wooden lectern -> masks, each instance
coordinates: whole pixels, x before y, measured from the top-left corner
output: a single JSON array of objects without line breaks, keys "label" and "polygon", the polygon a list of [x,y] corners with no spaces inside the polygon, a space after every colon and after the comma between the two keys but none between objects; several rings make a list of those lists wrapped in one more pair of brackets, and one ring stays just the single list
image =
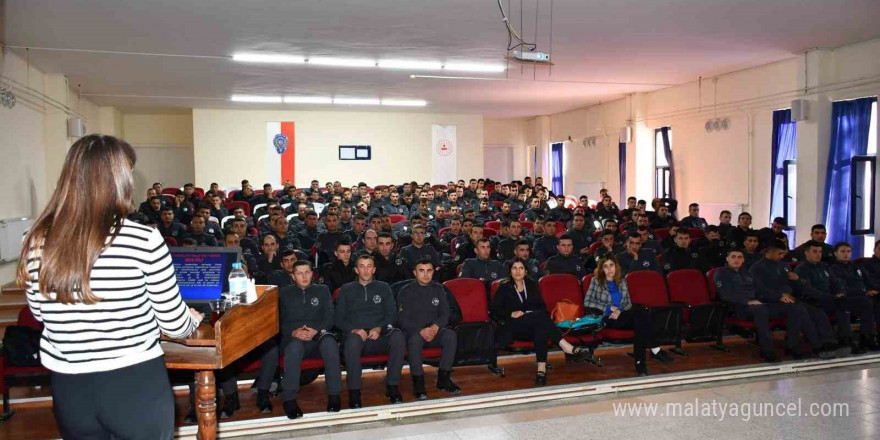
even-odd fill
[{"label": "wooden lectern", "polygon": [[212,326],[203,323],[188,339],[171,339],[163,338],[161,345],[164,351],[167,369],[196,370],[196,407],[198,422],[197,440],[215,440],[217,431],[215,378],[214,371],[224,368],[277,334],[279,330],[278,299],[278,288],[274,286],[257,286],[258,300],[253,303],[237,305],[227,312]]}]

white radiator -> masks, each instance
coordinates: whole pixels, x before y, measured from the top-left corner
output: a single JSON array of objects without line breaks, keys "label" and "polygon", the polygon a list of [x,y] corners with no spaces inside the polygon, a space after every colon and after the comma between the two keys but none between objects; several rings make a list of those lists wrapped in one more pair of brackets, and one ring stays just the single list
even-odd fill
[{"label": "white radiator", "polygon": [[0,219],[0,261],[4,262],[17,261],[21,250],[23,236],[29,229],[33,223],[33,219],[25,218]]}]

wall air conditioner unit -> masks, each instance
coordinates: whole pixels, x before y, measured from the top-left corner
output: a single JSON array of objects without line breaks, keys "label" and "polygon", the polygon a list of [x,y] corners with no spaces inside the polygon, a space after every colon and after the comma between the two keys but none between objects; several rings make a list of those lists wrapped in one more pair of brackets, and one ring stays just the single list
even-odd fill
[{"label": "wall air conditioner unit", "polygon": [[631,127],[624,127],[620,129],[619,134],[619,142],[622,143],[630,143],[632,140],[632,131]]},{"label": "wall air conditioner unit", "polygon": [[82,119],[76,118],[69,118],[67,121],[68,137],[76,138],[80,138],[84,136],[86,132],[86,126]]},{"label": "wall air conditioner unit", "polygon": [[791,121],[805,121],[809,119],[809,101],[802,99],[796,99],[791,102]]}]

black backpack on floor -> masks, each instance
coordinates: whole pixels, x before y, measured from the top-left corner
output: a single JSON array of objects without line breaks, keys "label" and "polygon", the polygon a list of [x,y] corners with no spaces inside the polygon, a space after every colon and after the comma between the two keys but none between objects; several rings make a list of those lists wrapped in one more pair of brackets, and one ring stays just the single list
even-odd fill
[{"label": "black backpack on floor", "polygon": [[22,367],[32,367],[41,365],[40,358],[40,346],[41,332],[32,328],[25,326],[10,326],[6,328],[3,340],[3,347],[8,361],[10,365]]}]

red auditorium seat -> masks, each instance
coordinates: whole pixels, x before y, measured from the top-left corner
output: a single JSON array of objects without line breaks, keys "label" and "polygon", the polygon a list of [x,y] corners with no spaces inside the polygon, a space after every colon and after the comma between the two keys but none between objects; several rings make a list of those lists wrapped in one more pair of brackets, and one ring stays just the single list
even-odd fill
[{"label": "red auditorium seat", "polygon": [[602,244],[600,241],[598,241],[591,244],[589,250],[589,254],[594,257],[597,250]]},{"label": "red auditorium seat", "polygon": [[492,282],[490,288],[490,299],[494,298],[494,296],[500,284],[500,283],[504,280],[500,279]]},{"label": "red auditorium seat", "polygon": [[487,229],[491,229],[496,231],[500,231],[501,229],[501,221],[493,220],[494,221],[489,221],[484,224]]},{"label": "red auditorium seat", "polygon": [[688,232],[692,241],[693,242],[705,236],[705,233],[702,229],[698,228],[690,228],[689,227]]},{"label": "red auditorium seat", "polygon": [[161,195],[168,195],[175,196],[177,191],[181,188],[163,188]]},{"label": "red auditorium seat", "polygon": [[711,301],[706,279],[701,272],[691,269],[684,269],[671,272],[667,277],[670,301],[683,305],[682,314],[682,321],[684,325],[684,339],[688,342],[703,342],[716,341],[714,348],[724,351],[729,351],[723,344],[723,326],[726,313],[726,308],[723,303]]},{"label": "red auditorium seat", "polygon": [[656,241],[660,242],[669,237],[669,229],[667,228],[661,228],[654,230],[654,233]]},{"label": "red auditorium seat", "polygon": [[[3,412],[0,416],[0,422],[4,421],[13,416],[15,412],[10,409],[9,383],[9,379],[45,375],[49,375],[49,370],[42,366],[36,366],[30,367],[10,365],[6,357],[5,353],[0,353],[0,389],[3,393]],[[35,319],[27,305],[20,310],[17,321],[17,325],[31,328],[37,331],[41,332],[43,328],[42,323]]]},{"label": "red auditorium seat", "polygon": [[483,231],[483,236],[484,238],[488,238],[498,234],[498,231],[492,230],[494,229],[484,228]]},{"label": "red auditorium seat", "polygon": [[561,222],[557,221],[556,224],[556,236],[559,237],[567,232],[565,226],[566,225]]},{"label": "red auditorium seat", "polygon": [[[755,325],[751,320],[737,319],[729,316],[725,318],[725,324],[731,327],[736,327],[750,331],[754,331]],[[707,272],[707,284],[709,295],[711,299],[721,301],[718,297],[714,277],[715,273],[721,268],[713,268]],[[770,319],[770,328],[784,328],[785,324],[785,319]]]},{"label": "red auditorium seat", "polygon": [[235,209],[241,207],[244,211],[246,216],[251,216],[251,208],[250,204],[244,201],[230,201],[226,203],[227,210],[231,213]]},{"label": "red auditorium seat", "polygon": [[395,224],[401,221],[407,220],[405,216],[400,214],[390,214],[389,217],[392,224]]},{"label": "red auditorium seat", "polygon": [[451,228],[447,226],[440,229],[436,234],[438,239],[446,232]]},{"label": "red auditorium seat", "polygon": [[[548,313],[552,313],[558,302],[564,300],[568,300],[577,306],[577,317],[582,317],[584,314],[583,304],[584,300],[582,290],[579,281],[574,275],[568,274],[551,274],[540,278],[539,283],[540,290],[546,305]],[[582,344],[590,345],[593,350],[599,341],[597,332],[583,334],[575,335],[566,335],[565,339],[575,345]]]},{"label": "red auditorium seat", "polygon": [[196,187],[194,189],[194,194],[200,198],[204,198],[205,192],[204,188]]},{"label": "red auditorium seat", "polygon": [[534,223],[530,221],[521,221],[522,227],[531,231],[535,230],[534,229]]},{"label": "red auditorium seat", "polygon": [[[455,329],[459,339],[459,355],[456,360],[456,365],[486,365],[490,372],[505,377],[505,369],[497,367],[497,351],[494,346],[494,329],[490,321],[488,306],[488,300],[484,283],[478,279],[457,278],[442,283],[452,294],[458,303],[462,313],[462,321],[456,325]],[[479,340],[489,341],[484,350],[478,350],[480,354],[466,349],[462,358],[462,347],[480,345]],[[427,359],[428,355],[426,351],[423,356]],[[436,355],[431,357],[439,357],[439,350]]]},{"label": "red auditorium seat", "polygon": [[167,246],[174,247],[178,246],[178,244],[175,238],[171,237],[164,237],[164,239],[166,243]]}]

